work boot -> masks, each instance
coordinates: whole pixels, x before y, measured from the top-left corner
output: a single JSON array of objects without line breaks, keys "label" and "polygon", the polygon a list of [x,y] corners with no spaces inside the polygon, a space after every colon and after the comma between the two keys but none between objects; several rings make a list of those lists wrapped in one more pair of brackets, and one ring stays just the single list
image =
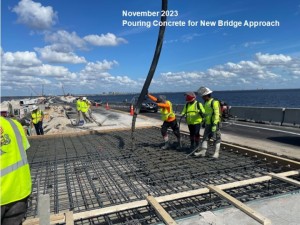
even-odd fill
[{"label": "work boot", "polygon": [[217,143],[215,149],[214,155],[212,157],[216,159],[219,158],[220,144],[221,143]]},{"label": "work boot", "polygon": [[202,149],[201,151],[197,150],[194,154],[194,156],[199,157],[197,156],[205,157],[207,149]]},{"label": "work boot", "polygon": [[178,138],[177,141],[177,149],[181,149],[182,147],[182,143],[181,138]]},{"label": "work boot", "polygon": [[207,149],[207,141],[203,141],[201,148],[198,149],[203,149],[201,151],[197,150],[194,154],[196,156],[200,156],[205,157]]},{"label": "work boot", "polygon": [[162,150],[165,150],[169,148],[170,146],[169,142],[167,142],[169,141],[165,142],[164,146],[161,147]]}]

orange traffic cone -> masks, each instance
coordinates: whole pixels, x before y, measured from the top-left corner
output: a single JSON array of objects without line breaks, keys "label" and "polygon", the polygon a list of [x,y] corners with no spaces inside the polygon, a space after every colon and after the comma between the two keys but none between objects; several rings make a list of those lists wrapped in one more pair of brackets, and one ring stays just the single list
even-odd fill
[{"label": "orange traffic cone", "polygon": [[107,101],[106,106],[106,110],[109,110],[110,109]]},{"label": "orange traffic cone", "polygon": [[132,115],[134,115],[134,111],[133,106],[131,103],[130,110],[130,115],[134,116]]}]

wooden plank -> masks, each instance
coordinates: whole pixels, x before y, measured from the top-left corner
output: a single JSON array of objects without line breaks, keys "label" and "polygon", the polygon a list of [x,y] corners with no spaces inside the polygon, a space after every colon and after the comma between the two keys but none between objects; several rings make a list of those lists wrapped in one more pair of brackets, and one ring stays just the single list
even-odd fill
[{"label": "wooden plank", "polygon": [[76,212],[73,216],[75,221],[81,219],[89,218],[93,217],[98,216],[109,214],[122,211],[136,208],[143,207],[148,205],[148,202],[145,200],[141,200],[139,201],[131,202],[109,207],[97,209],[94,210],[77,213]]},{"label": "wooden plank", "polygon": [[146,198],[149,203],[155,210],[159,216],[164,222],[165,224],[170,225],[177,225],[177,223],[175,221],[155,199],[154,197],[149,195]]},{"label": "wooden plank", "polygon": [[73,212],[71,211],[69,211],[65,213],[65,217],[66,225],[74,225]]},{"label": "wooden plank", "polygon": [[265,158],[270,161],[273,162],[277,161],[278,162],[283,165],[288,165],[293,169],[300,169],[300,162],[298,161],[293,160],[285,158],[267,153],[244,147],[228,143],[222,143],[222,145],[226,147],[233,148],[233,149],[243,153],[247,153],[252,156],[259,156],[259,158]]},{"label": "wooden plank", "polygon": [[291,184],[296,186],[300,187],[300,182],[296,180],[283,176],[273,173],[270,173],[268,174],[274,178],[278,179]]},{"label": "wooden plank", "polygon": [[[51,225],[56,224],[66,223],[65,222],[65,215],[61,213],[59,214],[54,214],[50,215],[50,223]],[[30,219],[26,219],[22,224],[23,225],[39,225],[40,221],[40,219],[38,218],[34,218]]]},{"label": "wooden plank", "polygon": [[245,213],[257,221],[261,224],[266,225],[271,225],[271,221],[267,218],[263,216],[259,213],[252,209],[235,198],[225,192],[216,186],[208,185],[207,187],[212,191],[216,192],[218,195],[232,203],[232,204]]},{"label": "wooden plank", "polygon": [[[108,214],[141,207],[147,206],[148,204],[147,200],[142,200],[114,206],[87,211],[73,214],[74,221],[81,219],[84,219],[98,216],[102,216]],[[200,188],[202,189],[193,190],[164,196],[156,197],[156,201],[160,203],[164,202],[177,200],[179,199],[191,197],[209,193],[209,188]],[[272,179],[271,175],[240,181],[219,185],[217,187],[222,190],[234,188],[252,184],[263,182],[267,181]],[[277,174],[284,177],[289,176],[298,175],[300,171],[293,170],[295,171],[289,171]],[[28,222],[36,220],[36,218],[32,219],[27,219],[23,225],[34,225],[39,223],[30,223]],[[50,217],[51,224],[53,224],[52,221],[54,221],[53,214]],[[64,221],[64,215],[56,214],[58,216],[62,216]],[[58,223],[62,223],[58,219]]]}]

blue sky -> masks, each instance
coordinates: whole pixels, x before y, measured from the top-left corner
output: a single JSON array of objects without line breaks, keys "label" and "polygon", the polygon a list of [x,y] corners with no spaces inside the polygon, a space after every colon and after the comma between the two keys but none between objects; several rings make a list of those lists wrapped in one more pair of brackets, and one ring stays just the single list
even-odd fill
[{"label": "blue sky", "polygon": [[[81,0],[72,1],[62,0],[1,0],[1,7],[1,92],[2,96],[27,95],[41,93],[43,86],[45,94],[62,94],[62,85],[66,92],[77,94],[99,94],[105,92],[140,92],[150,67],[156,44],[159,27],[154,25],[154,20],[160,20],[160,16],[122,16],[122,12],[126,10],[134,13],[147,11],[156,12],[161,10],[161,0]],[[167,18],[168,22],[186,22],[185,26],[178,27],[171,25],[166,27],[164,42],[159,62],[149,92],[174,91],[195,91],[201,86],[207,86],[214,90],[230,90],[288,88],[300,88],[300,0],[279,0],[234,0],[230,1],[216,0],[207,1],[191,0],[169,0],[168,8],[175,16]],[[188,26],[188,20],[199,22],[204,21],[217,22],[216,26]],[[276,26],[259,26],[251,29],[245,22],[256,21],[260,23],[271,23]],[[229,26],[218,26],[218,21],[230,21],[243,24],[236,28]],[[121,25],[125,19],[131,26]],[[145,23],[150,23],[152,27],[146,28]]]}]

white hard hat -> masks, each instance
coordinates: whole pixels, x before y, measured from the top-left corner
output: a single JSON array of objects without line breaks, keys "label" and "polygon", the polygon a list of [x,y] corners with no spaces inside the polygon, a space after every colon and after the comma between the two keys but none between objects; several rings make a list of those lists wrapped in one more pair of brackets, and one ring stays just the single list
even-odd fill
[{"label": "white hard hat", "polygon": [[82,100],[87,100],[87,98],[85,97],[83,97]]},{"label": "white hard hat", "polygon": [[38,107],[37,105],[33,105],[31,111],[33,111],[39,108]]},{"label": "white hard hat", "polygon": [[201,87],[198,89],[198,93],[202,96],[205,96],[211,94],[213,91],[206,87]]}]

